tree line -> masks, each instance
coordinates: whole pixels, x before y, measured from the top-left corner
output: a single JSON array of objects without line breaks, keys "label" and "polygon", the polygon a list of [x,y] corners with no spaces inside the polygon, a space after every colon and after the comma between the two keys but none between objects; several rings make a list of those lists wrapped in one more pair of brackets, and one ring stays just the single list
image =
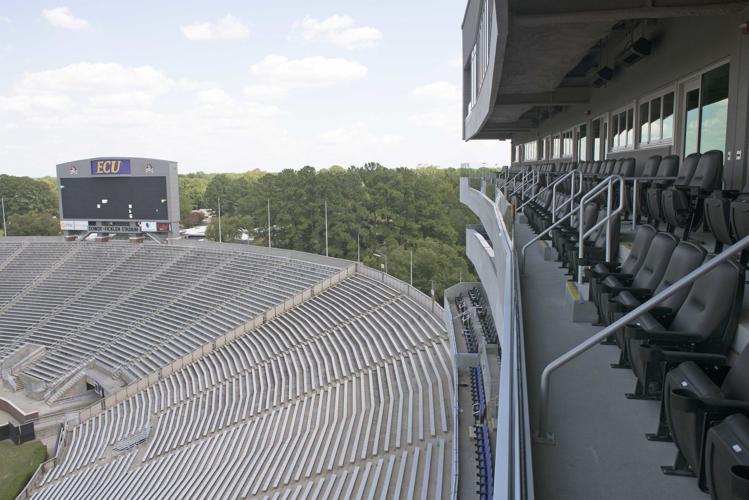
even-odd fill
[{"label": "tree line", "polygon": [[[234,241],[240,230],[248,231],[254,238],[253,245],[267,245],[269,205],[271,246],[321,254],[326,251],[325,204],[328,218],[327,244],[329,256],[362,262],[374,268],[387,269],[390,274],[408,282],[411,276],[411,255],[413,255],[413,285],[428,294],[433,287],[439,301],[445,288],[462,279],[466,281],[475,279],[472,267],[465,257],[465,226],[478,221],[459,201],[458,180],[461,176],[483,174],[474,170],[429,167],[414,169],[399,168],[391,169],[375,163],[368,163],[361,167],[332,167],[318,170],[309,166],[272,173],[255,170],[240,174],[215,174],[195,173],[180,176],[180,208],[184,225],[191,225],[200,220],[190,216],[196,209],[208,209],[217,214],[221,204],[221,240]],[[9,235],[58,234],[57,194],[53,179],[40,180],[2,175],[0,179],[0,193],[6,200]],[[219,240],[218,218],[214,217],[207,230],[207,239]]]}]

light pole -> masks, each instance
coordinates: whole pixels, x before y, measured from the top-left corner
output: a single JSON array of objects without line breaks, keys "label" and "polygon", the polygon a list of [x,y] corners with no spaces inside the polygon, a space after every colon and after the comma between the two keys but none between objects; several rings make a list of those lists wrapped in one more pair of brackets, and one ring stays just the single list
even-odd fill
[{"label": "light pole", "polygon": [[361,262],[360,257],[360,234],[361,233],[357,232],[357,262]]},{"label": "light pole", "polygon": [[268,248],[271,248],[271,229],[270,208],[270,199],[268,199],[267,202],[267,211],[268,227],[267,231],[268,241]]},{"label": "light pole", "polygon": [[413,246],[410,250],[410,286],[413,286]]},{"label": "light pole", "polygon": [[326,258],[328,255],[328,218],[327,205],[327,201],[326,199],[324,204],[325,216],[325,252]]},{"label": "light pole", "polygon": [[222,243],[222,235],[221,214],[221,207],[220,194],[218,197],[218,211],[219,231],[219,242]]},{"label": "light pole", "polygon": [[4,197],[0,199],[0,203],[2,206],[2,219],[4,232],[4,236],[7,237],[7,230],[6,217],[4,203]]},{"label": "light pole", "polygon": [[384,270],[385,274],[388,274],[387,255],[377,252],[373,252],[373,256],[377,258],[383,258],[384,260]]}]

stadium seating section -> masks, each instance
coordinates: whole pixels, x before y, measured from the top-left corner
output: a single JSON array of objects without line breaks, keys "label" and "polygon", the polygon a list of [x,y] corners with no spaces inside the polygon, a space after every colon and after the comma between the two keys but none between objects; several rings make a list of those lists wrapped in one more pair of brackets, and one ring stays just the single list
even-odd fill
[{"label": "stadium seating section", "polygon": [[[438,316],[380,280],[355,272],[343,280],[101,412],[66,428],[54,467],[32,488],[33,498],[220,498],[255,497],[394,498],[403,497],[440,498],[450,493],[452,371],[445,328]],[[27,342],[48,347],[46,354],[25,371],[51,385],[91,359],[134,381],[340,271],[333,267],[280,256],[213,247],[138,244],[3,241],[0,245],[0,281],[4,284],[0,298],[0,360]]]},{"label": "stadium seating section", "polygon": [[[553,245],[564,270],[576,282],[579,264],[589,285],[590,299],[596,306],[599,324],[610,325],[749,234],[749,185],[740,192],[721,190],[723,159],[721,151],[690,154],[682,163],[677,156],[653,156],[636,169],[629,159],[577,163],[537,165],[540,181],[535,190],[521,189],[518,179],[500,187],[513,197],[517,205],[526,202],[524,210],[530,228]],[[678,453],[674,465],[661,467],[665,474],[697,477],[699,487],[717,499],[749,498],[749,346],[740,354],[733,352],[744,295],[747,251],[729,258],[615,333],[608,343],[617,343],[622,353],[613,367],[631,369],[638,380],[634,391],[627,398],[661,400],[661,413],[658,430],[647,439],[674,442]],[[592,198],[579,216],[577,208],[583,196],[609,175],[621,175],[627,189],[612,191],[614,208],[625,195],[624,209],[612,226],[612,251],[620,247],[621,224],[639,223],[626,256],[621,262],[614,253],[607,262],[605,251],[605,231],[592,229],[596,223],[605,220],[606,192]],[[569,178],[558,181],[555,198],[552,189],[542,190],[573,169],[583,181],[574,186]],[[634,213],[635,178],[639,205]],[[581,224],[588,237],[578,242]],[[579,247],[584,244],[582,260]]]}]

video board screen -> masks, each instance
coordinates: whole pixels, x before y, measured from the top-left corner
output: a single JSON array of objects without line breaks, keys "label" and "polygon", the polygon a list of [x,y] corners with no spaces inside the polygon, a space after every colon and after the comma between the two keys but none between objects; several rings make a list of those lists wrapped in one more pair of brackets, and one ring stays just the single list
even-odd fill
[{"label": "video board screen", "polygon": [[63,219],[75,219],[105,221],[126,220],[169,220],[167,197],[166,177],[160,176],[152,177],[101,177],[79,178],[60,178],[60,185]]}]

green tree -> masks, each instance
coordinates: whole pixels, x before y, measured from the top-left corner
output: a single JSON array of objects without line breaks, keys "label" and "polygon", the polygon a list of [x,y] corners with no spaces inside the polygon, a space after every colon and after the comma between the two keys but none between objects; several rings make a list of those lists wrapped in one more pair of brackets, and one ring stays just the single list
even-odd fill
[{"label": "green tree", "polygon": [[41,212],[31,212],[27,213],[16,213],[7,217],[7,232],[8,236],[50,236],[60,234],[60,223],[56,216],[49,213]]}]

